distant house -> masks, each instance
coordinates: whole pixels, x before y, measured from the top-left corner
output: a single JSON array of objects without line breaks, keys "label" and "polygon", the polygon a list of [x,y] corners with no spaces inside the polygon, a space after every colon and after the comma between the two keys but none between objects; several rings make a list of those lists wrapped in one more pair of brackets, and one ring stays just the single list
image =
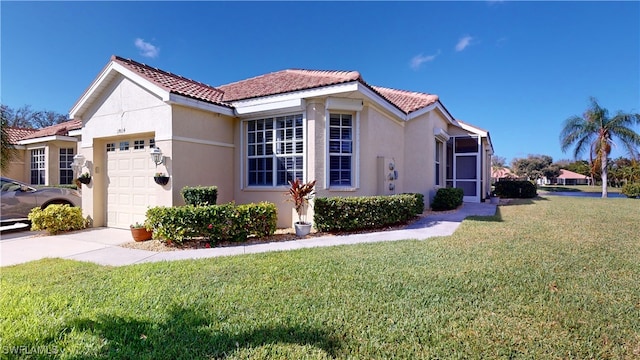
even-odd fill
[{"label": "distant house", "polygon": [[57,185],[74,183],[74,175],[71,166],[74,155],[78,152],[77,147],[81,134],[82,122],[77,120],[72,120],[40,129],[31,129],[12,127],[7,128],[9,140],[16,150],[16,156],[11,162],[8,169],[1,175],[33,185]]},{"label": "distant house", "polygon": [[588,185],[590,182],[590,177],[570,171],[565,169],[560,169],[560,175],[555,179],[554,183],[557,185]]},{"label": "distant house", "polygon": [[[85,167],[92,174],[92,182],[83,189],[83,215],[92,217],[96,226],[127,228],[131,223],[143,220],[148,207],[184,205],[180,192],[184,186],[213,185],[218,186],[218,203],[271,201],[278,206],[278,227],[290,227],[295,216],[291,205],[283,200],[289,181],[297,178],[303,181],[316,180],[316,196],[351,196],[396,194],[406,192],[423,193],[427,204],[439,187],[456,187],[464,189],[464,201],[481,202],[490,190],[490,170],[493,147],[487,131],[456,120],[435,95],[368,85],[357,71],[283,70],[215,87],[131,60],[113,56],[70,111],[70,117],[82,122],[82,138],[79,150],[86,160]],[[155,172],[164,172],[171,178],[167,184],[155,184]]]},{"label": "distant house", "polygon": [[511,169],[504,167],[500,167],[502,168],[492,168],[491,175],[492,182],[496,182],[501,180],[502,179],[514,179],[518,177],[510,170]]}]

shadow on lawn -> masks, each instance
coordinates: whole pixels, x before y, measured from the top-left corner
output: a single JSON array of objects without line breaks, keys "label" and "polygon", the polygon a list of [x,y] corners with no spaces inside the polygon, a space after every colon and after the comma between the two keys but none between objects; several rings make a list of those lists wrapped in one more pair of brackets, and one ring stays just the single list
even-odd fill
[{"label": "shadow on lawn", "polygon": [[[340,347],[340,343],[330,335],[328,331],[303,325],[285,326],[276,325],[261,327],[245,331],[234,331],[232,327],[228,332],[215,330],[217,319],[203,317],[196,311],[189,309],[177,309],[170,313],[166,321],[160,322],[141,321],[133,318],[108,315],[94,319],[78,319],[66,324],[61,332],[69,332],[73,329],[97,337],[102,345],[98,354],[76,355],[74,359],[92,359],[96,357],[119,358],[127,358],[172,359],[181,358],[196,359],[225,358],[237,351],[272,344],[286,344],[309,345],[322,350],[332,357],[336,357],[336,350]],[[53,342],[59,339],[48,339]]]}]

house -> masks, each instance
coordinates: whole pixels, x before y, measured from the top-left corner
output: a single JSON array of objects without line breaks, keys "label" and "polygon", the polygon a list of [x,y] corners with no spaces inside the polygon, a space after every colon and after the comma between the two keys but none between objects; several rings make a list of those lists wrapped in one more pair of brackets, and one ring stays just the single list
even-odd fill
[{"label": "house", "polygon": [[[180,190],[185,186],[217,185],[219,203],[234,201],[238,203],[269,201],[278,205],[278,227],[290,227],[296,215],[284,195],[290,179],[300,178],[304,181],[316,179],[316,196],[353,196],[419,192],[431,198],[439,187],[452,186],[464,189],[465,201],[481,202],[490,190],[490,167],[493,148],[488,132],[455,119],[436,95],[393,89],[370,85],[355,71],[283,70],[215,87],[114,55],[69,112],[71,118],[82,122],[82,135],[79,150],[86,160],[83,170],[91,172],[92,182],[83,189],[83,213],[92,218],[95,226],[127,228],[133,222],[143,220],[148,207],[182,205]],[[166,185],[155,184],[153,177],[156,172],[165,173],[171,178]]]},{"label": "house", "polygon": [[516,179],[517,177],[509,168],[505,167],[498,167],[496,168],[492,168],[491,175],[492,182],[497,182],[501,180],[502,179]]},{"label": "house", "polygon": [[13,127],[7,128],[8,139],[15,149],[16,156],[11,162],[7,171],[1,175],[33,185],[55,185],[74,184],[74,174],[71,165],[74,157],[77,153],[77,145],[81,134],[82,122],[77,120],[72,120],[39,129],[29,129]]},{"label": "house", "polygon": [[554,181],[556,185],[588,185],[590,182],[590,177],[570,171],[565,169],[561,169],[560,174]]}]

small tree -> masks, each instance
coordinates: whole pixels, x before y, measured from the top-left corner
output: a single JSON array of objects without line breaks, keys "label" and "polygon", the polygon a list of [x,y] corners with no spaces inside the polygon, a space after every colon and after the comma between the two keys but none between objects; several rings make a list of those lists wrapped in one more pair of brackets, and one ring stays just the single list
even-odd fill
[{"label": "small tree", "polygon": [[306,208],[308,204],[310,199],[313,197],[316,180],[311,181],[307,183],[303,183],[297,178],[293,181],[289,181],[290,187],[288,191],[289,201],[292,201],[299,218],[299,223],[307,224],[306,219]]}]

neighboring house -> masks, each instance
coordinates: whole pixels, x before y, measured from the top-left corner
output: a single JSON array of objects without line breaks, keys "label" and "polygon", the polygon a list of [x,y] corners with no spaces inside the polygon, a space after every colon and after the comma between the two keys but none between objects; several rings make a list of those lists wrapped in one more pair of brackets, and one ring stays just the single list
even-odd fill
[{"label": "neighboring house", "polygon": [[49,185],[74,184],[74,175],[71,165],[74,156],[77,152],[77,145],[81,134],[82,122],[77,120],[72,120],[40,129],[30,129],[11,127],[7,128],[10,143],[14,146],[17,155],[11,162],[8,170],[1,175],[33,185]]},{"label": "neighboring house", "polygon": [[491,178],[494,183],[501,180],[502,179],[516,179],[517,177],[509,168],[505,167],[500,167],[502,168],[492,168],[491,173]]},{"label": "neighboring house", "polygon": [[[83,213],[92,218],[95,226],[126,228],[132,223],[144,219],[147,208],[154,206],[171,206],[184,204],[180,191],[184,186],[217,185],[219,203],[234,201],[238,203],[269,201],[278,205],[278,227],[290,227],[295,213],[285,197],[288,181],[297,178],[307,181],[316,179],[316,196],[356,196],[416,192],[424,194],[427,202],[439,187],[451,186],[464,188],[465,201],[481,202],[490,190],[490,168],[493,149],[488,132],[456,120],[435,95],[371,86],[355,71],[284,70],[220,86],[214,87],[127,59],[114,56],[72,108],[69,115],[83,124],[80,151],[86,159],[85,167],[92,175],[92,182],[83,189]],[[171,180],[164,186],[153,182],[155,172],[167,173]],[[165,161],[157,166],[151,159],[151,151],[156,147],[160,149]]]},{"label": "neighboring house", "polygon": [[560,175],[551,183],[555,183],[557,185],[588,185],[590,182],[590,177],[570,171],[565,169],[560,169]]}]

